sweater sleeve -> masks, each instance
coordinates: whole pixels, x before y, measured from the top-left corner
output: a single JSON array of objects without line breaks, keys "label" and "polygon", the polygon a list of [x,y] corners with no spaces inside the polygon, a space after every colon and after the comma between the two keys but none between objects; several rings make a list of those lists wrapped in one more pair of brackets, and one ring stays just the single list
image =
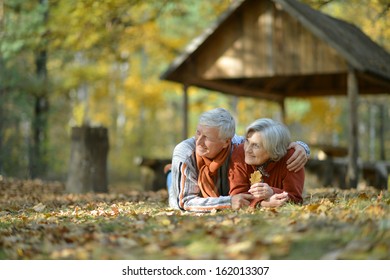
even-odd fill
[{"label": "sweater sleeve", "polygon": [[282,190],[288,193],[289,198],[291,202],[298,203],[302,203],[303,201],[302,195],[304,184],[305,173],[304,172],[304,168],[303,168],[297,172],[292,172],[288,171],[286,176],[282,184]]},{"label": "sweater sleeve", "polygon": [[195,147],[192,142],[188,142],[181,143],[175,148],[172,159],[172,186],[169,195],[169,202],[171,207],[177,209],[188,211],[203,212],[207,212],[216,209],[223,209],[231,207],[231,201],[230,196],[208,197],[202,197],[200,189],[198,185],[198,172],[196,166],[195,156],[194,155]]},{"label": "sweater sleeve", "polygon": [[274,193],[278,193],[287,192],[289,196],[291,202],[296,203],[302,203],[303,201],[302,194],[304,186],[305,174],[304,168],[303,168],[296,172],[288,171],[286,167],[286,161],[291,157],[293,153],[293,151],[291,148],[286,155],[281,161],[280,168],[284,170],[279,173],[279,176],[282,176],[281,184],[276,186],[271,186],[274,192]]}]

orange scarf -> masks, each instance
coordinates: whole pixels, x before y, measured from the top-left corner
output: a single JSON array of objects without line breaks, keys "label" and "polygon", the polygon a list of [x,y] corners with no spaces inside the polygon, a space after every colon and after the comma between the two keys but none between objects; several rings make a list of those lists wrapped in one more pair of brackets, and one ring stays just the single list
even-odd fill
[{"label": "orange scarf", "polygon": [[199,171],[198,182],[203,197],[218,197],[219,193],[217,188],[214,182],[214,177],[217,171],[223,164],[227,158],[230,152],[231,148],[231,143],[226,148],[221,151],[213,160],[211,160],[205,157],[200,157],[196,155],[197,166]]}]

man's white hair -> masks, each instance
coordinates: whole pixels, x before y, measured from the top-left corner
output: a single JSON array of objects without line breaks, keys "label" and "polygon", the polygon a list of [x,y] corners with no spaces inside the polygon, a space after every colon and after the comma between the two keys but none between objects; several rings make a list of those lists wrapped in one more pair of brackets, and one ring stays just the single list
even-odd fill
[{"label": "man's white hair", "polygon": [[223,140],[230,139],[234,137],[235,133],[235,121],[233,117],[226,109],[222,108],[217,108],[205,112],[200,115],[198,124],[210,127],[217,127],[219,130],[219,138]]}]

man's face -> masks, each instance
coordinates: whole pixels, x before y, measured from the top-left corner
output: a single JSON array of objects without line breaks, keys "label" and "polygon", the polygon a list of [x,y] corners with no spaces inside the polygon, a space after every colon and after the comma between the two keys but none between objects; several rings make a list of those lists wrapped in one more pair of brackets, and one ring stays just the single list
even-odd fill
[{"label": "man's face", "polygon": [[202,157],[206,157],[212,160],[221,152],[221,150],[228,146],[230,139],[219,139],[219,130],[217,127],[213,127],[201,125],[198,125],[197,128],[195,137],[196,143],[196,154]]},{"label": "man's face", "polygon": [[270,157],[268,153],[265,149],[263,145],[263,137],[261,133],[259,132],[253,132],[249,133],[246,139],[244,144],[245,156],[245,162],[250,165],[260,165],[266,162]]}]

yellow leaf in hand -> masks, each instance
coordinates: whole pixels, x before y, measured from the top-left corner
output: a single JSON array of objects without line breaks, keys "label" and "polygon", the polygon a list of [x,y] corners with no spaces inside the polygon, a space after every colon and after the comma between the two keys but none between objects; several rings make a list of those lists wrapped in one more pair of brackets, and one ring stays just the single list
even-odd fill
[{"label": "yellow leaf in hand", "polygon": [[261,182],[262,177],[262,173],[261,175],[260,171],[256,170],[258,171],[253,172],[250,177],[250,181],[251,185],[255,183]]}]

